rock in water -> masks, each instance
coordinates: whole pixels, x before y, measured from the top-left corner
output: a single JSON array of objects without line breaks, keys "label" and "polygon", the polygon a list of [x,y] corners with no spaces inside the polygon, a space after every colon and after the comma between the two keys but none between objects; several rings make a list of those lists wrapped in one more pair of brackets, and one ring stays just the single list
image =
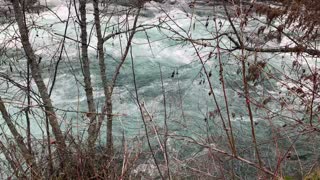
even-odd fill
[{"label": "rock in water", "polygon": [[169,0],[170,5],[171,4],[175,4],[176,2],[176,0]]},{"label": "rock in water", "polygon": [[60,0],[40,0],[38,1],[40,5],[51,7],[55,7],[61,5],[63,2]]}]

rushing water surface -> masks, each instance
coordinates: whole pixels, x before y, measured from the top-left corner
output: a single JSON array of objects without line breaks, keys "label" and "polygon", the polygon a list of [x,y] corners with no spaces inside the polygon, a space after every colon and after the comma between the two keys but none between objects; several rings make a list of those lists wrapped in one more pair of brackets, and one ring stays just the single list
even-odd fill
[{"label": "rushing water surface", "polygon": [[[169,133],[189,136],[195,138],[207,136],[208,131],[214,137],[224,136],[224,131],[219,117],[208,117],[208,113],[216,109],[212,95],[208,94],[210,90],[200,62],[195,50],[190,44],[172,40],[166,37],[179,38],[170,31],[156,28],[137,32],[132,42],[132,58],[129,54],[119,74],[113,97],[114,114],[118,114],[114,119],[114,127],[113,131],[116,142],[121,139],[123,135],[128,138],[141,137],[145,134],[139,110],[136,102],[131,61],[133,60],[139,97],[141,101],[153,118],[153,122],[162,127],[164,120],[164,109],[161,81],[162,75],[166,98],[166,109],[168,113]],[[75,132],[85,131],[87,120],[84,113],[75,112],[86,112],[87,108],[83,82],[82,70],[80,65],[79,44],[69,39],[79,39],[80,31],[75,19],[74,7],[70,9],[71,16],[66,34],[69,38],[65,41],[65,49],[59,62],[57,74],[51,97],[59,115],[63,126],[70,128]],[[47,84],[51,87],[55,68],[60,53],[59,49],[66,24],[59,21],[68,20],[69,10],[65,4],[52,8],[53,14],[49,11],[41,12],[40,15],[32,14],[28,20],[36,25],[30,32],[30,39],[37,55],[42,57],[41,64],[43,75]],[[235,135],[239,148],[245,148],[251,139],[245,102],[242,92],[242,76],[239,72],[239,62],[235,57],[228,54],[222,54],[223,71],[226,82],[226,91]],[[209,38],[213,36],[210,32],[214,30],[214,24],[211,17],[209,27],[204,26],[207,20],[207,14],[203,16],[186,12],[182,8],[170,7],[164,12],[150,5],[148,10],[143,11],[143,16],[139,17],[138,24],[158,24],[160,19],[165,19],[167,13],[177,22],[168,21],[169,25],[178,32],[186,35],[184,31],[188,31],[193,38]],[[15,34],[16,25],[11,25],[5,32],[0,34],[1,40],[6,43],[7,55],[2,57],[1,71],[22,84],[26,85],[26,80],[21,78],[20,74],[26,72],[26,61],[23,56],[19,42],[10,40],[11,36]],[[214,56],[207,58],[213,47],[202,47],[197,50],[206,62],[206,69],[212,73],[210,78],[215,95],[222,111],[223,117],[227,118],[222,88],[219,79],[219,60]],[[99,112],[104,102],[104,97],[99,74],[99,69],[96,48],[96,39],[93,33],[90,39],[89,57],[91,62],[92,81],[94,89],[94,96]],[[108,77],[111,78],[120,59],[127,37],[123,35],[109,40],[105,44],[105,56]],[[24,95],[13,86],[1,83],[1,95],[3,99],[12,100],[15,104],[8,105],[13,116],[23,128],[25,121],[20,111],[26,102]],[[283,96],[279,93],[279,84],[270,78],[250,88],[251,96],[262,102],[266,98],[265,94],[271,94],[275,97]],[[269,113],[253,108],[258,140],[270,139],[273,133],[268,121],[259,121],[266,117]],[[279,68],[292,62],[281,63],[279,59],[287,58],[271,54],[262,54],[261,58],[268,59],[268,70],[277,75]],[[35,114],[32,123],[32,133],[34,137],[39,137],[43,134],[44,120]],[[216,14],[220,28],[224,31],[230,30],[228,23],[220,14]],[[90,32],[93,24],[92,7],[88,4],[88,32]],[[269,143],[265,146],[261,145],[261,149],[266,151],[266,157],[276,155]],[[280,103],[272,101],[269,105],[271,109],[280,111]],[[111,17],[111,24],[124,19],[125,15]],[[297,151],[301,150],[305,154],[310,154],[311,150],[306,147],[299,149],[300,144],[297,142]],[[283,119],[272,118],[273,123],[283,126]],[[223,39],[223,46],[230,47],[229,39]],[[104,142],[105,127],[103,127],[101,142]],[[114,28],[106,28],[106,34],[111,33]],[[282,146],[287,147],[291,143],[283,141]],[[181,150],[187,154],[195,149]],[[14,64],[16,65],[11,71],[9,67]],[[106,16],[103,20],[105,21],[110,17]],[[216,44],[214,39],[210,44]],[[6,27],[7,23],[0,27]],[[286,114],[291,114],[287,112],[280,112]],[[252,24],[253,29],[256,24]],[[36,89],[33,82],[34,91]],[[291,132],[287,132],[289,137]]]}]

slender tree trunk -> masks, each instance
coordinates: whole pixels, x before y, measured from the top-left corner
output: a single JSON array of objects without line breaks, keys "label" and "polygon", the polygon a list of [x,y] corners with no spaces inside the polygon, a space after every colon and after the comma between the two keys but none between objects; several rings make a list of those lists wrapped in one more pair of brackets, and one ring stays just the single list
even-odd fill
[{"label": "slender tree trunk", "polygon": [[[79,8],[80,14],[81,21],[80,19],[81,35],[81,54],[83,70],[85,89],[87,100],[88,110],[89,110],[88,114],[87,114],[90,120],[89,129],[88,128],[89,140],[93,133],[95,133],[96,125],[96,110],[94,102],[93,94],[93,90],[91,81],[90,62],[88,56],[87,32],[86,11],[86,0],[79,0],[80,4]],[[93,148],[94,146],[94,142],[89,144],[89,148]]]},{"label": "slender tree trunk", "polygon": [[95,144],[93,140],[92,139],[92,134],[96,134],[97,119],[96,118],[96,111],[93,94],[93,90],[91,80],[90,61],[88,55],[87,24],[86,19],[86,6],[87,0],[79,0],[80,21],[81,35],[81,55],[83,71],[84,80],[86,97],[87,99],[88,111],[87,116],[90,120],[88,131],[88,142],[87,151],[89,156],[87,156],[87,161],[89,162],[85,167],[87,170],[89,178],[90,177],[94,175],[95,169],[94,165],[95,155]]},{"label": "slender tree trunk", "polygon": [[56,139],[57,149],[59,155],[61,166],[67,170],[71,164],[71,157],[67,150],[67,148],[63,134],[60,128],[59,123],[50,98],[48,93],[47,88],[43,80],[38,62],[35,54],[29,41],[28,30],[24,22],[22,11],[19,0],[11,0],[13,7],[20,34],[21,42],[22,44],[31,68],[31,74],[36,84],[43,102],[53,133]]},{"label": "slender tree trunk", "polygon": [[[137,24],[139,15],[140,15],[141,8],[140,7],[137,11],[137,13],[134,20],[132,31],[129,35],[126,46],[125,50],[115,71],[113,74],[112,80],[110,83],[108,91],[109,97],[107,100],[107,113],[108,111],[107,118],[107,128],[108,132],[107,141],[108,139],[111,143],[112,141],[112,99],[111,99],[113,92],[118,76],[120,73],[121,68],[125,61],[129,52],[130,46],[131,48],[131,43],[136,32]],[[107,150],[108,150],[112,151],[112,144],[110,144],[111,147],[107,146]]]},{"label": "slender tree trunk", "polygon": [[112,105],[112,99],[111,93],[108,93],[108,96],[106,101],[107,113],[107,148],[106,152],[107,156],[111,157],[113,154],[113,137],[112,130],[113,122],[112,110],[113,112]]},{"label": "slender tree trunk", "polygon": [[[103,40],[101,30],[100,17],[99,4],[99,0],[93,0],[92,2],[94,9],[93,16],[94,14],[94,23],[96,28],[97,38],[98,40],[97,45],[99,60],[100,75],[104,92],[104,95],[106,99],[105,105],[107,105],[108,99],[110,98],[108,95],[108,88],[106,70],[106,66],[104,60]],[[99,119],[98,123],[92,123],[89,125],[88,134],[89,134],[88,141],[88,145],[89,147],[93,147],[93,146],[96,141],[100,131],[101,125],[103,121],[104,117],[103,113],[99,118]]]},{"label": "slender tree trunk", "polygon": [[117,67],[113,75],[112,79],[110,83],[107,82],[106,67],[104,60],[104,52],[103,45],[105,41],[103,37],[102,38],[101,27],[99,5],[99,0],[93,0],[94,14],[94,21],[96,29],[97,37],[97,41],[98,39],[97,45],[99,60],[100,74],[103,86],[105,97],[105,107],[99,119],[98,125],[96,126],[96,130],[89,139],[89,144],[95,142],[99,133],[101,126],[102,122],[104,118],[105,110],[107,113],[107,148],[106,153],[109,158],[113,155],[113,139],[112,130],[113,122],[112,96],[114,87],[121,68],[128,54],[131,43],[136,30],[138,18],[140,13],[140,7],[135,18],[132,32],[129,36],[125,51],[120,60],[120,64]]},{"label": "slender tree trunk", "polygon": [[[102,36],[101,27],[100,17],[99,4],[99,0],[93,0],[92,3],[93,3],[94,11],[94,24],[96,28],[98,57],[99,59],[100,76],[102,83],[103,88],[105,97],[105,103],[102,114],[100,115],[99,120],[97,124],[92,124],[91,127],[92,125],[94,129],[95,130],[90,132],[90,128],[89,127],[89,132],[88,143],[89,147],[93,147],[99,134],[101,128],[102,122],[103,122],[105,117],[105,113],[107,113],[107,137],[106,144],[107,142],[106,151],[107,161],[111,161],[113,154],[113,149],[112,120],[113,120],[112,113],[112,91],[110,86],[108,86],[106,70],[106,66],[104,58],[104,50],[103,48],[104,40]],[[109,177],[112,177],[112,171],[107,171]]]},{"label": "slender tree trunk", "polygon": [[10,117],[0,96],[0,110],[2,114],[2,116],[5,121],[17,144],[17,145],[21,152],[23,157],[30,168],[32,175],[33,178],[39,178],[41,174],[38,167],[36,163],[36,161],[33,155],[29,150],[24,142],[24,139],[17,130]]},{"label": "slender tree trunk", "polygon": [[0,149],[7,161],[11,167],[17,179],[21,179],[23,177],[21,177],[23,172],[24,172],[22,168],[20,167],[22,166],[18,166],[17,168],[16,162],[12,159],[14,158],[11,158],[9,150],[6,148],[2,142],[1,140],[0,143]]}]

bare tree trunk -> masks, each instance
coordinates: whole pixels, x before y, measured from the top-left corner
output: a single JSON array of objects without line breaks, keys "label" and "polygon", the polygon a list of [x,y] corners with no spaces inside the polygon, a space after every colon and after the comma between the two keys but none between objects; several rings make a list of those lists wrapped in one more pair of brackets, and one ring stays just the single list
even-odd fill
[{"label": "bare tree trunk", "polygon": [[[112,93],[108,87],[107,77],[106,72],[106,66],[104,60],[104,54],[103,45],[104,41],[102,37],[101,28],[99,5],[99,0],[93,0],[94,12],[94,21],[96,29],[97,39],[98,40],[97,45],[99,60],[100,74],[105,96],[105,103],[107,114],[107,152],[106,152],[108,157],[111,157],[113,153],[113,149],[112,130],[112,98],[111,100]],[[90,146],[90,144],[94,144],[96,140],[100,130],[104,115],[104,113],[102,113],[98,124],[94,126],[95,128],[95,132],[90,135],[90,133],[88,141]]]},{"label": "bare tree trunk", "polygon": [[0,96],[0,110],[2,114],[2,116],[5,121],[17,144],[21,152],[23,157],[30,168],[32,175],[32,177],[37,179],[38,178],[40,177],[40,172],[38,167],[36,163],[36,161],[34,157],[27,147],[28,146],[24,143],[24,139],[21,135],[17,130],[10,117]]},{"label": "bare tree trunk", "polygon": [[19,0],[11,0],[15,14],[15,18],[17,22],[21,38],[21,42],[31,67],[31,74],[36,84],[43,102],[52,130],[56,139],[57,149],[59,155],[61,166],[68,169],[71,164],[71,158],[67,150],[67,145],[66,147],[65,139],[61,130],[59,124],[56,114],[53,108],[51,100],[47,91],[47,88],[42,78],[40,68],[38,64],[36,56],[29,41],[28,30],[24,22],[22,11]]},{"label": "bare tree trunk", "polygon": [[[113,155],[113,141],[112,128],[113,122],[112,124],[113,119],[112,110],[113,112],[112,105],[112,96],[114,87],[121,68],[128,54],[131,43],[136,30],[137,25],[137,21],[140,13],[140,7],[135,18],[132,31],[129,36],[125,51],[120,60],[120,64],[117,67],[114,73],[109,85],[107,81],[106,70],[106,66],[104,60],[104,54],[103,45],[105,41],[102,35],[101,30],[99,6],[99,0],[93,0],[94,12],[94,21],[96,29],[97,37],[98,40],[97,45],[99,60],[100,74],[104,90],[105,98],[106,98],[105,107],[103,111],[107,111],[107,148],[106,153],[109,158]],[[96,127],[96,133],[89,137],[89,144],[95,142],[99,133],[104,116],[105,112],[103,112]]]},{"label": "bare tree trunk", "polygon": [[89,177],[93,176],[95,170],[94,166],[95,154],[94,148],[95,149],[94,141],[92,139],[92,134],[96,134],[96,126],[97,122],[96,115],[96,110],[94,102],[93,91],[91,80],[90,63],[90,61],[88,55],[87,24],[86,19],[86,6],[87,0],[79,0],[80,21],[81,35],[81,53],[83,72],[85,88],[86,97],[87,99],[88,111],[87,116],[90,120],[88,131],[88,140],[89,142],[87,148],[88,155],[87,158],[88,164],[84,164],[86,165],[85,167],[89,170],[85,171],[87,172]]},{"label": "bare tree trunk", "polygon": [[5,155],[4,156],[10,165],[17,179],[22,178],[21,175],[22,177],[21,173],[23,173],[23,168],[22,170],[21,166],[17,166],[15,161],[11,157],[9,151],[0,140],[0,148],[1,152]]},{"label": "bare tree trunk", "polygon": [[[131,48],[131,43],[136,32],[137,24],[139,15],[140,15],[141,8],[139,8],[135,17],[132,29],[132,31],[129,35],[127,42],[127,44],[125,50],[115,71],[113,74],[112,80],[110,83],[108,91],[109,97],[107,100],[107,113],[108,111],[107,118],[107,128],[108,132],[107,141],[112,142],[112,98],[111,100],[113,92],[118,76],[120,73],[121,68],[124,63],[129,52],[130,46]],[[111,147],[107,146],[107,151],[108,149],[111,153],[112,152],[112,144],[110,144]]]},{"label": "bare tree trunk", "polygon": [[[93,91],[91,80],[90,63],[88,56],[87,32],[86,11],[86,0],[79,0],[80,5],[79,8],[81,20],[80,19],[81,35],[81,52],[83,71],[85,89],[87,100],[88,109],[89,111],[88,116],[90,120],[89,128],[88,130],[89,138],[90,140],[91,134],[95,133],[96,121],[96,109],[94,104]],[[94,147],[94,142],[89,144],[89,147]]]},{"label": "bare tree trunk", "polygon": [[112,109],[112,100],[111,93],[108,93],[108,95],[106,99],[107,115],[107,148],[106,152],[107,156],[111,157],[113,154],[113,140],[112,129],[113,124]]}]

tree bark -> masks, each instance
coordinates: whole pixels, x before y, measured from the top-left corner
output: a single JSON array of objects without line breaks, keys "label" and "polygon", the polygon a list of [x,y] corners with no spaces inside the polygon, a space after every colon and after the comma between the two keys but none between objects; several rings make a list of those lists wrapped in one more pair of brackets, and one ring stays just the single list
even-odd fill
[{"label": "tree bark", "polygon": [[[94,14],[94,23],[96,28],[97,38],[98,40],[97,45],[99,61],[100,75],[104,92],[104,95],[106,99],[105,104],[106,106],[108,103],[108,99],[111,98],[108,94],[108,88],[106,70],[106,66],[104,60],[104,55],[103,44],[104,42],[102,37],[100,20],[99,1],[100,0],[93,0],[92,2],[94,9],[93,16]],[[88,141],[88,145],[89,147],[93,147],[96,141],[100,131],[101,125],[103,121],[104,117],[103,113],[99,118],[99,122],[94,122],[89,125],[88,134],[89,134]],[[110,110],[106,112],[108,112],[111,110],[109,109]]]},{"label": "tree bark", "polygon": [[15,164],[17,164],[11,157],[9,150],[5,147],[3,143],[0,140],[0,149],[7,161],[11,167],[17,179],[21,179],[23,177],[21,177],[22,175],[21,174],[25,171],[20,167],[22,166],[18,166]]},{"label": "tree bark", "polygon": [[[89,136],[89,139],[95,131],[96,121],[96,110],[94,102],[93,93],[92,83],[91,82],[90,61],[88,57],[87,31],[86,12],[86,0],[79,0],[79,7],[80,15],[81,21],[80,19],[81,35],[81,54],[83,70],[85,89],[87,100],[88,109],[89,111],[87,115],[88,116],[90,120],[88,132]],[[94,147],[94,143],[90,143],[88,147]]]},{"label": "tree bark", "polygon": [[92,136],[97,133],[96,130],[97,119],[96,118],[96,111],[93,94],[93,90],[91,80],[90,61],[88,55],[88,42],[87,37],[88,39],[86,16],[86,6],[87,0],[79,0],[80,21],[81,35],[81,55],[83,71],[84,80],[86,97],[87,99],[88,110],[87,117],[90,119],[88,131],[88,141],[87,152],[89,156],[87,156],[87,162],[89,162],[85,168],[88,169],[87,172],[89,177],[94,175],[95,169],[94,165],[95,155],[95,144],[93,140],[92,141]]},{"label": "tree bark", "polygon": [[2,114],[3,119],[4,119],[18,146],[21,152],[23,157],[30,168],[31,172],[33,178],[39,178],[41,174],[37,165],[34,157],[27,147],[28,146],[24,143],[24,139],[21,135],[17,130],[10,117],[0,96],[0,110]]},{"label": "tree bark", "polygon": [[29,41],[28,30],[24,21],[24,18],[19,0],[11,0],[13,6],[14,12],[21,38],[21,42],[22,44],[31,68],[31,75],[35,82],[38,89],[44,105],[47,117],[52,128],[53,133],[56,139],[57,149],[60,160],[61,166],[68,169],[71,164],[71,157],[68,152],[64,136],[60,128],[59,123],[50,98],[45,84],[42,77],[40,68],[35,54]]},{"label": "tree bark", "polygon": [[[112,96],[113,92],[117,79],[118,76],[120,72],[120,70],[125,61],[128,54],[129,50],[131,46],[131,43],[136,32],[137,23],[140,12],[141,9],[139,8],[135,17],[133,26],[132,31],[129,35],[128,40],[124,53],[121,58],[120,61],[120,63],[113,74],[112,80],[110,84],[108,89],[107,108],[107,132],[108,130],[107,138],[107,142],[112,142]],[[112,143],[109,143],[107,147],[107,153],[108,151],[112,152]],[[101,39],[102,41],[104,40],[102,39]]]}]

